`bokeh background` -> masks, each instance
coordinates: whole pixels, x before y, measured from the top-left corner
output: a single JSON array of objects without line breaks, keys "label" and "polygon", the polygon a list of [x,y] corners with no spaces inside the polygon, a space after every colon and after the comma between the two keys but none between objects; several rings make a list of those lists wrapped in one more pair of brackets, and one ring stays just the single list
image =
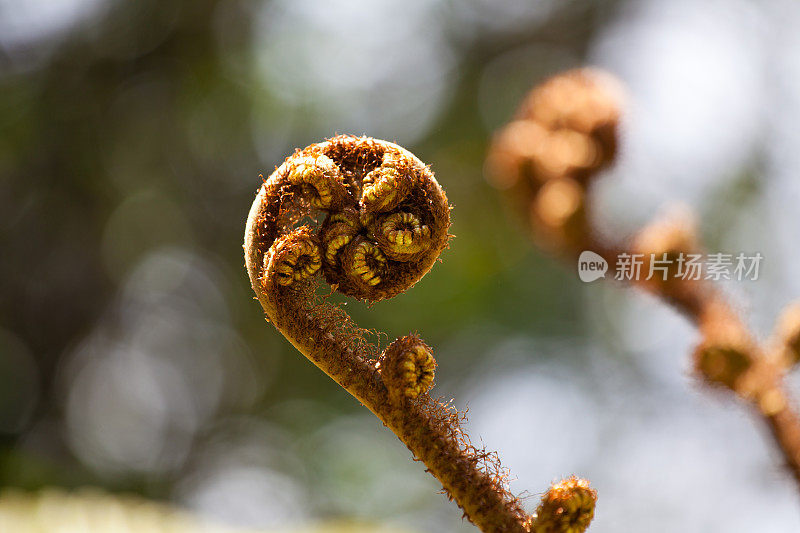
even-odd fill
[{"label": "bokeh background", "polygon": [[593,532],[774,532],[800,529],[800,507],[791,482],[756,421],[728,397],[704,390],[689,374],[688,353],[698,336],[678,315],[648,297],[605,283],[581,284],[574,270],[537,251],[482,174],[488,142],[532,84],[559,70],[588,64],[606,68],[623,80],[628,91],[622,155],[597,187],[598,225],[615,237],[627,235],[664,207],[680,201],[694,209],[709,250],[764,254],[760,280],[725,287],[758,333],[766,337],[780,308],[800,294],[798,231],[800,215],[800,4],[792,0],[580,0],[273,0],[0,0],[0,486],[32,490],[93,486],[167,502],[228,525],[273,530],[344,519],[428,532],[473,530],[399,441],[265,323],[244,272],[241,245],[245,217],[260,181],[293,150],[337,133],[364,134],[399,142],[432,166],[454,206],[451,247],[427,277],[407,293],[369,308],[355,301],[346,305],[359,324],[394,337],[416,330],[435,348],[439,367],[435,392],[469,410],[471,438],[498,452],[531,511],[550,482],[572,473],[590,478],[600,495]]}]

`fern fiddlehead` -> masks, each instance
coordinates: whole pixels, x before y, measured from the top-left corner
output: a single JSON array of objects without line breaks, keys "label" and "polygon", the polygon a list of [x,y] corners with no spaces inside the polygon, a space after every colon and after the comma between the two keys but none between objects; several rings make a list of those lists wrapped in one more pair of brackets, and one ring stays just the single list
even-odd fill
[{"label": "fern fiddlehead", "polygon": [[[335,291],[370,303],[391,297],[411,287],[427,273],[448,243],[450,219],[446,196],[428,168],[411,153],[394,144],[369,138],[342,135],[293,153],[263,184],[251,208],[245,233],[245,260],[251,283],[268,319],[298,350],[369,409],[421,460],[473,523],[486,532],[528,532],[538,519],[525,514],[519,500],[508,491],[506,479],[494,456],[472,446],[460,426],[461,415],[448,405],[429,397],[436,365],[431,348],[413,334],[395,340],[380,355],[376,346],[365,341],[365,330],[358,328],[340,307],[323,301],[315,293],[318,279],[323,278]],[[580,515],[588,527],[587,506],[593,510],[595,494],[591,492],[591,504],[560,512]],[[549,507],[540,513],[546,519]]]}]

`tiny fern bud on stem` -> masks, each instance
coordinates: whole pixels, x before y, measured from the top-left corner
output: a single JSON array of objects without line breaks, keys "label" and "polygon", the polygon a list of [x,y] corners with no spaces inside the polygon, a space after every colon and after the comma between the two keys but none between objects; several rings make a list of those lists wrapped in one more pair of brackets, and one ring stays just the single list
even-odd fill
[{"label": "tiny fern bud on stem", "polygon": [[536,521],[531,529],[531,533],[583,533],[588,527],[594,515],[594,510],[597,497],[596,491],[590,488],[588,481],[573,476],[552,486],[545,495],[535,513]]},{"label": "tiny fern bud on stem", "polygon": [[317,280],[323,278],[336,292],[373,303],[399,294],[414,285],[428,272],[449,242],[450,208],[444,193],[429,168],[408,151],[394,144],[366,137],[341,135],[296,152],[274,171],[259,190],[247,220],[244,248],[247,269],[253,289],[269,321],[306,357],[374,413],[440,481],[449,497],[457,502],[469,520],[486,532],[529,532],[535,521],[526,515],[519,500],[507,490],[507,477],[495,455],[473,446],[460,426],[463,416],[448,405],[430,397],[436,363],[431,348],[414,335],[398,338],[380,355],[378,347],[366,341],[367,331],[358,327],[342,309],[316,296]]},{"label": "tiny fern bud on stem", "polygon": [[407,400],[413,400],[432,389],[436,364],[430,348],[415,336],[410,335],[396,340],[385,350],[378,362],[379,371],[393,399],[398,403]]}]

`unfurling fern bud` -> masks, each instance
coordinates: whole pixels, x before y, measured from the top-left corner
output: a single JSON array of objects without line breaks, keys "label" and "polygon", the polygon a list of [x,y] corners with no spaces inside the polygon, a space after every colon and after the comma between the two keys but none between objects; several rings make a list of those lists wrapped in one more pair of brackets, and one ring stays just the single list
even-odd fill
[{"label": "unfurling fern bud", "polygon": [[582,533],[587,529],[593,518],[597,495],[596,491],[590,488],[589,481],[572,476],[552,486],[542,499],[537,509],[534,522],[531,529],[531,533]]},{"label": "unfurling fern bud", "polygon": [[529,220],[531,230],[541,245],[549,249],[562,252],[574,248],[583,249],[589,231],[585,197],[589,181],[614,160],[617,152],[617,134],[622,96],[619,84],[609,75],[593,69],[576,69],[554,76],[533,89],[521,105],[516,118],[495,135],[487,162],[487,179],[498,188],[508,191],[508,197]]},{"label": "unfurling fern bud", "polygon": [[382,378],[394,401],[401,402],[405,400],[413,400],[428,392],[433,386],[436,364],[431,348],[414,335],[409,335],[397,339],[387,347],[379,359],[378,368]]},{"label": "unfurling fern bud", "polygon": [[[449,209],[445,195],[429,168],[408,151],[394,144],[364,137],[339,136],[322,143],[311,145],[287,158],[265,183],[256,201],[248,234],[251,241],[248,270],[255,276],[262,275],[254,268],[262,255],[276,255],[269,247],[281,240],[313,239],[322,259],[321,270],[316,259],[307,257],[308,251],[296,250],[304,258],[297,269],[297,260],[288,252],[281,266],[275,265],[275,282],[283,287],[307,280],[320,270],[326,281],[338,292],[364,300],[377,301],[391,297],[411,287],[430,269],[448,243]],[[316,220],[319,225],[297,226],[308,219]],[[274,273],[268,270],[266,279]]]},{"label": "unfurling fern bud", "polygon": [[415,336],[402,337],[390,345],[379,359],[379,347],[367,340],[369,332],[357,326],[340,305],[327,301],[316,291],[323,281],[334,291],[371,303],[390,298],[412,287],[429,271],[449,242],[450,208],[445,194],[428,166],[399,145],[371,138],[341,135],[296,151],[264,181],[252,205],[245,231],[245,259],[251,285],[269,321],[311,361],[370,410],[426,465],[428,471],[440,481],[444,490],[464,511],[466,517],[484,531],[529,533],[530,522],[519,500],[508,491],[497,457],[471,445],[460,424],[464,418],[453,408],[427,395],[433,384],[435,365],[431,349]]},{"label": "unfurling fern bud", "polygon": [[622,92],[617,81],[608,74],[592,69],[576,69],[554,76],[533,89],[520,107],[515,119],[496,135],[489,161],[489,178],[498,188],[505,189],[515,186],[520,179],[526,181],[533,189],[552,178],[569,177],[584,182],[613,161],[617,151],[617,132],[619,123]]}]

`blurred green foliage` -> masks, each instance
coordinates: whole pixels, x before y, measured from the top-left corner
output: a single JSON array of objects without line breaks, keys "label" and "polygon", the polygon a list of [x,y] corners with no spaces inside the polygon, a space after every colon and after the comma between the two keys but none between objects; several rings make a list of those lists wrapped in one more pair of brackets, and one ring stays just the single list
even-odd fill
[{"label": "blurred green foliage", "polygon": [[[290,101],[270,80],[281,75],[262,66],[294,54],[292,41],[273,48],[265,45],[290,34],[301,51],[312,34],[302,27],[269,26],[274,12],[316,9],[310,3],[254,3],[241,0],[98,2],[89,14],[60,31],[4,42],[0,63],[0,485],[29,488],[88,484],[160,498],[182,499],[216,454],[237,453],[237,428],[267,427],[266,450],[290,449],[301,466],[279,457],[267,460],[311,494],[307,512],[324,516],[359,512],[325,498],[345,486],[359,464],[318,465],[315,431],[332,421],[361,415],[360,406],[301,357],[264,321],[247,283],[241,247],[245,216],[261,180],[293,150],[362,123],[321,119],[323,100],[297,98]],[[617,2],[558,2],[541,16],[523,17],[508,27],[493,27],[475,5],[430,1],[419,27],[435,26],[436,33],[409,35],[409,43],[435,37],[447,53],[448,71],[434,73],[439,95],[421,125],[400,123],[395,138],[391,120],[380,128],[430,164],[453,204],[453,241],[431,273],[410,292],[371,307],[350,301],[345,305],[360,325],[387,333],[381,343],[415,330],[434,347],[450,390],[456,389],[467,365],[479,361],[500,340],[520,333],[581,336],[583,318],[572,273],[535,250],[481,174],[491,131],[510,117],[520,97],[543,75],[582,63],[587,44],[604,19],[612,15]],[[422,490],[392,512],[401,513],[437,489],[417,468]],[[127,349],[155,366],[113,367]],[[366,69],[381,69],[366,44],[363,57],[340,57],[342,63],[366,61]],[[414,468],[398,443],[391,464]],[[429,98],[425,92],[405,94],[412,106]],[[213,366],[203,354],[219,347]],[[379,442],[393,442],[375,424]],[[364,115],[380,114],[366,102]],[[333,478],[334,487],[318,486]]]}]

